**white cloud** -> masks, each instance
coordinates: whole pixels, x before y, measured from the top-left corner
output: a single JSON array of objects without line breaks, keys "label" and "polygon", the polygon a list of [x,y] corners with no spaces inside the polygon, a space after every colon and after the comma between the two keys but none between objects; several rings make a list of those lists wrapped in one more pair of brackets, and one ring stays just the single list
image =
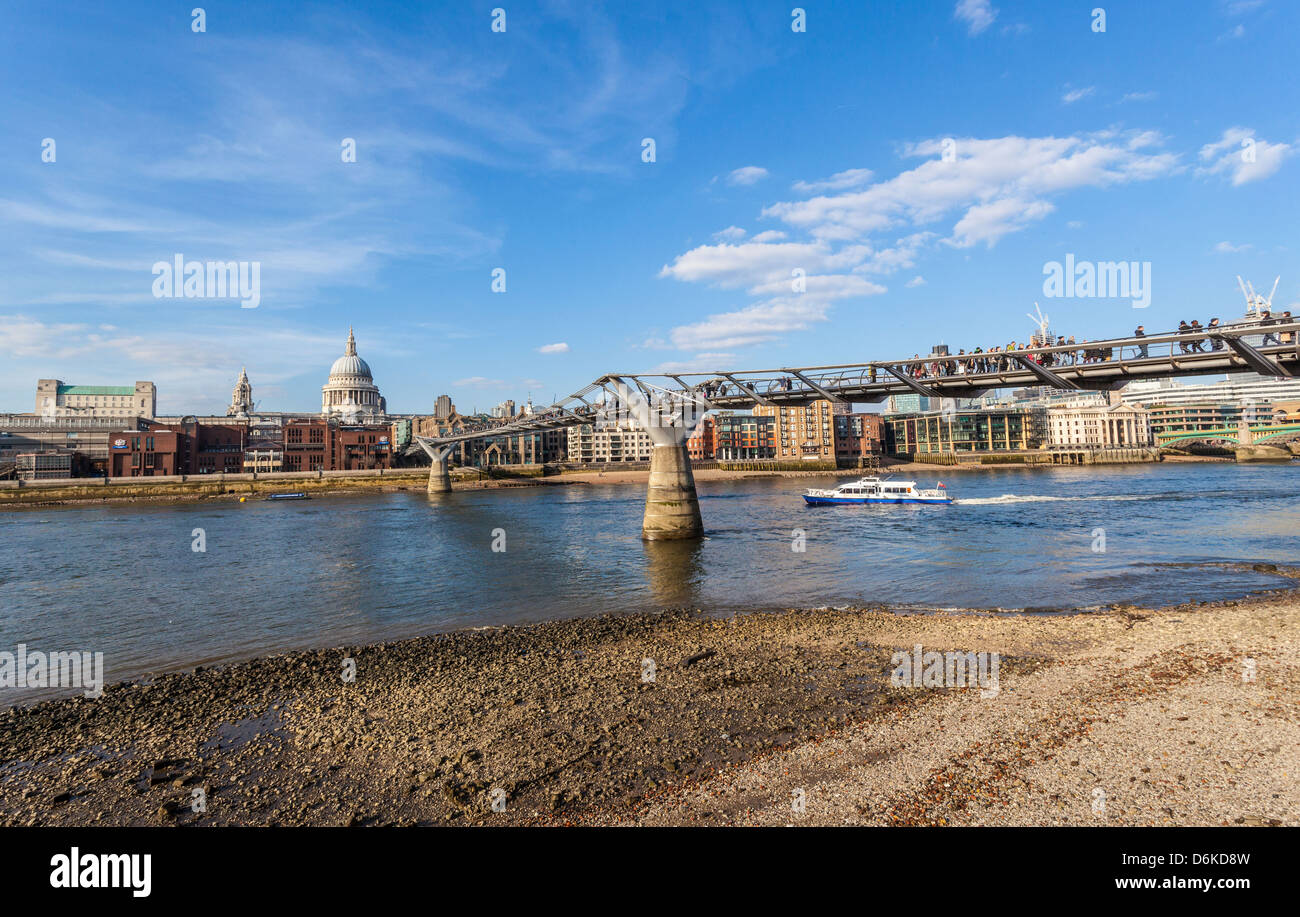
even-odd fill
[{"label": "white cloud", "polygon": [[495,379],[479,376],[474,376],[457,380],[453,382],[453,386],[459,388],[483,388],[494,387],[499,388],[507,385],[506,380]]},{"label": "white cloud", "polygon": [[760,243],[752,241],[736,245],[724,244],[700,246],[679,256],[661,269],[660,276],[691,282],[703,282],[729,289],[753,286],[760,283],[779,282],[789,284],[796,269],[810,275],[820,272],[850,269],[869,253],[870,249],[862,246],[836,251],[826,242],[799,243],[789,242]]},{"label": "white cloud", "polygon": [[1215,252],[1224,254],[1241,253],[1249,250],[1252,246],[1248,244],[1234,245],[1227,241],[1220,241],[1214,248]]},{"label": "white cloud", "polygon": [[[933,139],[904,148],[908,157],[935,157],[890,179],[860,187],[867,170],[849,170],[855,178],[839,180],[844,190],[768,205],[761,215],[778,219],[807,238],[791,242],[784,233],[762,233],[742,243],[702,245],[683,253],[662,268],[659,276],[731,290],[742,289],[758,301],[670,330],[671,343],[682,350],[730,350],[774,340],[826,320],[835,302],[885,293],[885,288],[863,276],[912,269],[923,252],[940,241],[957,248],[987,245],[1045,218],[1056,206],[1051,199],[1070,191],[1154,179],[1180,170],[1177,155],[1154,149],[1161,141],[1155,132],[1107,132],[1069,137],[957,139],[955,160],[943,161],[944,142]],[[877,244],[872,237],[901,229],[891,244]],[[943,219],[952,220],[949,236],[929,226]],[[824,183],[805,183],[804,187],[824,187]],[[804,291],[795,291],[801,277]]]},{"label": "white cloud", "polygon": [[1095,91],[1095,87],[1090,86],[1076,89],[1068,90],[1062,95],[1062,101],[1066,104],[1070,104],[1093,95]]},{"label": "white cloud", "polygon": [[997,11],[988,0],[958,0],[954,10],[954,18],[966,23],[969,34],[973,36],[982,32],[992,24],[997,16]]},{"label": "white cloud", "polygon": [[897,240],[893,246],[874,251],[865,261],[852,269],[857,273],[871,273],[890,274],[898,270],[912,268],[921,250],[935,238],[935,234],[931,232],[919,232]]},{"label": "white cloud", "polygon": [[560,342],[543,345],[537,348],[538,354],[556,354],[569,352],[569,345],[565,342]]},{"label": "white cloud", "polygon": [[1199,155],[1203,164],[1197,173],[1204,175],[1227,173],[1231,175],[1231,184],[1237,186],[1271,176],[1281,167],[1283,160],[1294,151],[1288,143],[1270,143],[1255,136],[1253,131],[1238,126],[1225,130],[1221,139],[1202,147]]},{"label": "white cloud", "polygon": [[855,240],[901,225],[922,226],[961,210],[964,215],[949,242],[963,247],[979,240],[991,245],[1004,235],[1051,211],[1041,203],[1045,198],[1084,187],[1102,187],[1165,176],[1178,169],[1178,155],[1147,150],[1159,142],[1159,136],[1150,132],[1104,132],[1088,135],[1030,138],[1012,136],[990,139],[955,139],[955,160],[943,161],[944,141],[934,139],[906,147],[906,156],[932,158],[913,169],[860,190],[771,205],[762,212],[765,217],[775,217],[824,241]]},{"label": "white cloud", "polygon": [[767,177],[769,173],[765,168],[754,166],[746,166],[734,170],[727,176],[727,184],[735,186],[746,186],[753,185]]},{"label": "white cloud", "polygon": [[905,286],[908,288],[914,288],[926,285],[925,278],[919,275],[906,282]]},{"label": "white cloud", "polygon": [[954,226],[952,244],[958,247],[969,247],[983,241],[990,247],[1007,234],[1021,229],[1053,212],[1056,207],[1048,201],[1009,197],[972,206]]},{"label": "white cloud", "polygon": [[[744,347],[780,339],[791,332],[805,330],[814,323],[826,321],[831,301],[828,297],[807,294],[781,296],[731,312],[713,315],[700,322],[673,328],[672,335],[673,344],[684,350],[703,348],[727,348]],[[862,280],[862,294],[885,292],[883,288]]]},{"label": "white cloud", "polygon": [[724,241],[728,242],[737,241],[744,238],[747,234],[745,229],[733,225],[713,234],[712,238],[716,241]]},{"label": "white cloud", "polygon": [[838,191],[861,186],[870,181],[873,176],[872,170],[864,168],[845,170],[835,174],[824,180],[811,182],[798,181],[792,186],[793,190],[802,193],[817,193],[825,191]]},{"label": "white cloud", "polygon": [[1121,103],[1140,101],[1151,101],[1158,98],[1158,93],[1154,91],[1144,91],[1140,92],[1130,92],[1123,95],[1120,100]]}]

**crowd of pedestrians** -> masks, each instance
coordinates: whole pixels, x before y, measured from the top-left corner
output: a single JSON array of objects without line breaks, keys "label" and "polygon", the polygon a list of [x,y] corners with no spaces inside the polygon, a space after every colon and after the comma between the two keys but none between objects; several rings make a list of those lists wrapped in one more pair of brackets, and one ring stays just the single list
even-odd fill
[{"label": "crowd of pedestrians", "polygon": [[[1072,366],[1151,356],[1146,341],[1122,346],[1091,346],[1087,338],[1076,341],[1074,336],[1039,334],[1023,344],[1013,341],[986,349],[978,347],[969,352],[963,349],[954,355],[936,354],[923,358],[918,354],[897,369],[903,374],[916,380],[964,375],[993,374],[1022,368],[1021,358],[1045,367]],[[1223,350],[1223,339],[1208,336],[1198,340],[1181,341],[1171,344],[1184,354]],[[761,383],[747,383],[765,393],[786,392],[805,386],[793,377],[781,377]],[[1219,318],[1214,316],[1204,326],[1197,320],[1179,322],[1178,334],[1210,334],[1223,328]],[[706,397],[748,394],[737,385],[715,380],[701,384],[700,389]],[[1296,344],[1296,333],[1292,331],[1265,331],[1259,342],[1262,346]],[[1257,320],[1246,327],[1254,327],[1291,324],[1294,320],[1288,310],[1275,317],[1265,309]],[[867,382],[878,382],[877,368],[868,367]],[[1143,325],[1138,325],[1132,337],[1141,339],[1147,336]],[[1038,352],[1040,348],[1065,348],[1048,352]],[[1242,327],[1242,323],[1236,323],[1234,329]]]}]

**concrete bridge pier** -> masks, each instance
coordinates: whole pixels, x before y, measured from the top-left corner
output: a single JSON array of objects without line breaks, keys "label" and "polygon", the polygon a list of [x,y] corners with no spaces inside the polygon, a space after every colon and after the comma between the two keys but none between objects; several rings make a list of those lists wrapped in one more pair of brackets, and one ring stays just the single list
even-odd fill
[{"label": "concrete bridge pier", "polygon": [[427,492],[431,494],[440,493],[450,493],[452,490],[449,471],[448,459],[453,450],[452,446],[432,447],[422,441],[421,444],[430,457],[431,463]]},{"label": "concrete bridge pier", "polygon": [[643,538],[650,541],[694,539],[703,536],[703,526],[691,464],[686,444],[691,432],[704,412],[700,406],[684,399],[652,405],[641,392],[616,379],[613,386],[622,406],[648,434],[653,445],[642,532]]},{"label": "concrete bridge pier", "polygon": [[440,460],[435,460],[431,465],[430,473],[427,490],[428,493],[448,493],[452,490],[447,459],[445,457]]},{"label": "concrete bridge pier", "polygon": [[655,444],[652,453],[642,532],[643,538],[649,540],[687,539],[700,537],[703,533],[702,520],[689,456],[684,438],[680,444]]}]

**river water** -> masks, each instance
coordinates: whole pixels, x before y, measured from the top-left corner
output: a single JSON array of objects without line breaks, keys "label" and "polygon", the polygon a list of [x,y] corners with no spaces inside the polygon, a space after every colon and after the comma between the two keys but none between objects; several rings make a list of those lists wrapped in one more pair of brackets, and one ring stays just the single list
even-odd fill
[{"label": "river water", "polygon": [[[1235,597],[1286,583],[1275,576],[1195,565],[1227,561],[1295,563],[1300,557],[1300,466],[1209,463],[996,470],[917,476],[924,487],[942,479],[959,502],[951,506],[806,507],[798,495],[807,486],[832,486],[834,478],[766,478],[698,484],[707,536],[697,543],[643,543],[639,536],[645,486],[625,484],[508,488],[429,497],[420,492],[319,498],[310,501],[68,507],[0,511],[0,650],[103,651],[107,681],[293,649],[353,645],[468,627],[687,605],[720,614],[766,608],[878,603],[903,608],[962,607],[1071,610],[1122,602],[1154,605]],[[0,691],[0,706],[71,691]],[[200,528],[207,551],[193,550]]]}]

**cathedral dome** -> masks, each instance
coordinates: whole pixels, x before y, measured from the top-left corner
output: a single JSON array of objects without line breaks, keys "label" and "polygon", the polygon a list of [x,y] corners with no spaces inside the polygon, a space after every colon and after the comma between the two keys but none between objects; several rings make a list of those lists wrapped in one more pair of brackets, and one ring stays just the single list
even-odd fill
[{"label": "cathedral dome", "polygon": [[354,353],[342,355],[330,368],[330,377],[342,376],[363,377],[367,379],[373,379],[370,368],[366,362]]},{"label": "cathedral dome", "polygon": [[335,361],[330,369],[328,381],[322,389],[322,414],[358,419],[382,417],[386,412],[386,403],[374,382],[370,367],[357,353],[355,337],[350,328],[345,354]]}]

